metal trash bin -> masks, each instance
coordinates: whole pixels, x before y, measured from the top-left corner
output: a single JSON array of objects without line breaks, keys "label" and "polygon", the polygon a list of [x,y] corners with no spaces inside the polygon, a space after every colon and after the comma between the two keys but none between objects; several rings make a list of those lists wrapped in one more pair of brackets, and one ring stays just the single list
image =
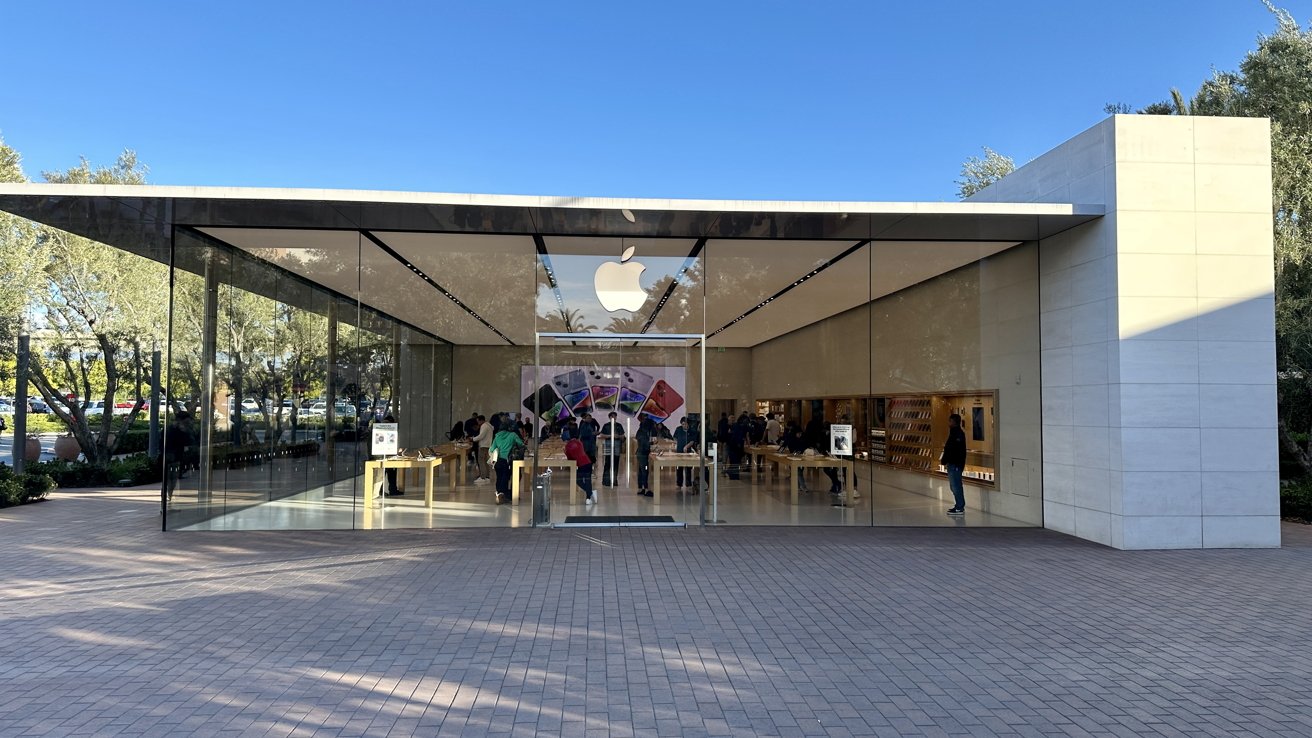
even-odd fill
[{"label": "metal trash bin", "polygon": [[542,473],[535,476],[532,486],[532,504],[533,516],[532,523],[533,527],[550,525],[551,489],[552,470],[548,468]]}]

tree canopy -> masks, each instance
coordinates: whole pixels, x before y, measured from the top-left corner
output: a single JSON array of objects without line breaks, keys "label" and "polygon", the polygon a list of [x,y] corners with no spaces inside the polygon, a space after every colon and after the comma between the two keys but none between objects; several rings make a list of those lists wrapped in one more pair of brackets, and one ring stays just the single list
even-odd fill
[{"label": "tree canopy", "polygon": [[985,154],[981,157],[972,156],[963,163],[960,177],[957,181],[959,198],[966,199],[1014,171],[1016,167],[1014,160],[986,146],[982,148]]},{"label": "tree canopy", "polygon": [[1265,117],[1271,119],[1277,360],[1280,406],[1279,429],[1281,446],[1299,462],[1305,472],[1312,473],[1312,412],[1308,411],[1312,400],[1312,231],[1307,224],[1312,216],[1312,29],[1304,29],[1288,12],[1264,0],[1277,22],[1275,33],[1259,35],[1257,47],[1244,56],[1237,72],[1215,71],[1188,100],[1175,89],[1169,102],[1158,103],[1143,111],[1183,115]]}]

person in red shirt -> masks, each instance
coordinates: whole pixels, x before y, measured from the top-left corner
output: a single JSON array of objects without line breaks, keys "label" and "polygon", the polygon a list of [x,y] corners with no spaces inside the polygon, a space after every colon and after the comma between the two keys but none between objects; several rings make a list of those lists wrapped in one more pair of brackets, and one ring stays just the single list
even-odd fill
[{"label": "person in red shirt", "polygon": [[586,494],[585,505],[595,505],[594,493],[592,484],[593,460],[588,456],[581,440],[576,437],[571,439],[566,443],[564,451],[567,458],[575,462],[577,466],[577,484]]}]

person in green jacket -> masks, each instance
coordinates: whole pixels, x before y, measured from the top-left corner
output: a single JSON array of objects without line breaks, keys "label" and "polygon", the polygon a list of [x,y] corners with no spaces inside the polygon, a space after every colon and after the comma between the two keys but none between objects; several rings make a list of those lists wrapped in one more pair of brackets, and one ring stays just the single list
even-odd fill
[{"label": "person in green jacket", "polygon": [[515,429],[514,424],[504,424],[502,429],[497,431],[492,441],[491,448],[491,453],[495,455],[496,486],[496,499],[498,505],[511,502],[511,475],[512,453],[516,448],[525,449],[526,445],[520,434]]}]

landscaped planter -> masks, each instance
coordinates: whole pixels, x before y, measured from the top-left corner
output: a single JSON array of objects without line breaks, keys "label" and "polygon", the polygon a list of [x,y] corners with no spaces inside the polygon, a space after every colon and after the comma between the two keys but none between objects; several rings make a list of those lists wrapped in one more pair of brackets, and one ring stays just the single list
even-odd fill
[{"label": "landscaped planter", "polygon": [[42,449],[40,441],[38,437],[34,435],[29,435],[26,440],[25,451],[25,457],[26,461],[31,462],[39,461]]}]

